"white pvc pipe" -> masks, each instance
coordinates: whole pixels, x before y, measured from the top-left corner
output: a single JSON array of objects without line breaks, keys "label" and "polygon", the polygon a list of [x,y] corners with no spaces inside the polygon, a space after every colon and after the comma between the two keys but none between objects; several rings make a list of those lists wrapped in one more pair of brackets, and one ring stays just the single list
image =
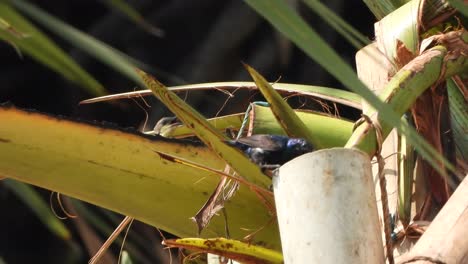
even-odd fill
[{"label": "white pvc pipe", "polygon": [[273,184],[284,259],[285,263],[320,263],[324,264],[347,263],[384,263],[384,257],[381,234],[378,217],[370,160],[368,155],[358,150],[339,148],[321,150],[303,155],[285,164],[279,169],[279,173],[273,177]]}]

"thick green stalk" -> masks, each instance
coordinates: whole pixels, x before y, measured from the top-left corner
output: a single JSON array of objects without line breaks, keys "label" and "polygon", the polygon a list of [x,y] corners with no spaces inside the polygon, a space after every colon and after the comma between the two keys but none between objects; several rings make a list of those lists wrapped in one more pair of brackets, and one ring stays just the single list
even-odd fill
[{"label": "thick green stalk", "polygon": [[[465,30],[457,32],[452,32],[453,38],[457,40],[458,45],[449,46],[450,52],[447,52],[447,48],[443,46],[437,46],[425,52],[410,62],[398,72],[386,86],[380,97],[384,102],[388,103],[397,114],[403,115],[423,92],[430,87],[435,84],[458,73],[465,72],[468,68],[468,61],[466,57],[468,53],[468,45],[465,39],[468,34]],[[374,128],[369,123],[363,123],[356,129],[346,145],[346,147],[356,147],[370,154],[374,153],[376,149]],[[384,139],[393,127],[385,122],[383,122],[376,110],[372,109],[365,114],[381,124]]]}]

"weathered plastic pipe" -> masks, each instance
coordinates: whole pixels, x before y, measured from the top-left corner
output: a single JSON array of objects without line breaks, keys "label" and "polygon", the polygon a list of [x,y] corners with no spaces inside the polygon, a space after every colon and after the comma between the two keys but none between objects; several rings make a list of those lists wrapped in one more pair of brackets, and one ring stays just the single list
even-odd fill
[{"label": "weathered plastic pipe", "polygon": [[379,223],[370,160],[368,155],[358,150],[339,148],[332,148],[305,154],[283,165],[273,179],[273,183],[283,254],[285,263],[320,263],[324,264],[349,263],[384,263],[383,245]]}]

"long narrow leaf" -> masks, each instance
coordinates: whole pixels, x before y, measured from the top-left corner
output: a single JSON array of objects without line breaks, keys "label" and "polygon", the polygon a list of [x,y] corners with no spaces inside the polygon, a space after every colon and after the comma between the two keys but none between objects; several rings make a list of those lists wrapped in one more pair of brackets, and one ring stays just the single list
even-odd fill
[{"label": "long narrow leaf", "polygon": [[27,37],[27,35],[14,27],[9,22],[5,20],[0,17],[0,29],[9,33],[15,37],[18,38],[22,38]]},{"label": "long narrow leaf", "polygon": [[[326,87],[307,85],[283,83],[274,83],[273,88],[282,94],[289,95],[297,95],[308,96],[342,104],[358,109],[361,109],[361,102],[362,98],[357,94],[347,91]],[[216,90],[225,91],[241,89],[258,89],[254,82],[217,82],[215,83],[205,83],[188,85],[184,85],[168,87],[168,89],[175,92],[191,90]],[[143,90],[139,91],[136,91],[94,98],[83,101],[82,103],[92,103],[104,101],[153,95],[152,94],[151,90]]]},{"label": "long narrow leaf", "polygon": [[186,103],[174,93],[168,89],[151,76],[141,71],[138,71],[147,87],[151,89],[157,98],[167,106],[183,123],[192,128],[194,132],[208,147],[214,151],[217,156],[223,159],[236,171],[241,175],[253,183],[267,188],[270,183],[268,179],[265,175],[261,173],[260,169],[238,150],[230,146],[226,143],[227,137],[221,134],[205,120],[205,118],[194,109]]},{"label": "long narrow leaf", "polygon": [[281,253],[276,251],[270,250],[266,248],[252,245],[248,243],[236,240],[221,238],[204,239],[196,238],[183,238],[179,239],[163,240],[163,244],[169,247],[183,248],[200,252],[206,252],[211,253],[225,257],[229,259],[236,260],[242,263],[268,263],[272,264],[276,263],[279,264],[284,262],[283,257]]},{"label": "long narrow leaf", "polygon": [[60,74],[65,78],[78,84],[89,92],[94,95],[103,95],[105,91],[102,85],[83,69],[68,55],[58,46],[43,33],[26,19],[17,12],[17,11],[4,1],[0,1],[0,16],[14,26],[15,30],[22,33],[23,37],[19,38],[7,31],[0,31],[0,39],[13,43],[21,51],[30,56],[34,59]]},{"label": "long narrow leaf", "polygon": [[306,126],[287,103],[259,73],[249,66],[245,65],[247,70],[256,83],[258,88],[269,103],[273,113],[278,121],[285,131],[287,135],[291,137],[304,138],[310,143],[317,149],[323,148],[321,143],[316,136],[311,133],[308,133]]},{"label": "long narrow leaf", "polygon": [[[167,153],[219,170],[223,169],[225,163],[205,147],[185,141],[170,140],[154,136],[145,136],[133,131],[124,131],[113,128],[70,121],[32,112],[25,112],[12,107],[0,107],[0,119],[3,123],[0,127],[0,175],[29,183],[89,202],[135,218],[176,235],[184,237],[197,235],[197,226],[189,218],[195,214],[218,183],[220,176],[197,169],[160,159],[155,151]],[[279,235],[275,224],[265,225],[271,221],[271,215],[255,194],[247,188],[240,188],[233,199],[225,204],[229,219],[229,228],[231,236],[237,240],[262,227],[266,227],[254,237],[253,243],[263,243],[268,247],[279,249]],[[202,236],[225,236],[225,223],[223,219],[214,217]]]},{"label": "long narrow leaf", "polygon": [[340,17],[319,1],[315,0],[303,0],[312,10],[332,27],[350,43],[356,48],[359,49],[366,45],[370,44],[370,41],[362,34],[357,30],[347,23]]},{"label": "long narrow leaf", "polygon": [[50,207],[36,191],[34,188],[24,183],[19,182],[10,179],[6,179],[1,182],[17,195],[37,216],[48,229],[55,235],[60,238],[64,240],[68,240],[71,238],[71,234],[63,222],[56,217],[52,212]]},{"label": "long narrow leaf", "polygon": [[144,85],[134,70],[135,67],[148,68],[147,66],[89,35],[82,32],[75,28],[68,25],[37,7],[23,0],[15,0],[10,2],[17,8],[64,39],[101,61],[122,74],[131,80],[142,86]]},{"label": "long narrow leaf", "polygon": [[148,32],[156,36],[161,37],[164,35],[164,32],[160,29],[148,23],[139,12],[126,2],[122,0],[104,0],[103,2],[107,4],[110,7],[117,10],[123,14],[128,18],[135,23],[140,26]]},{"label": "long narrow leaf", "polygon": [[466,91],[467,87],[460,83],[460,87],[456,86],[458,84],[451,79],[447,81],[447,89],[450,111],[450,117],[451,127],[453,131],[453,137],[454,137],[457,155],[459,155],[461,160],[467,161],[468,157],[468,138],[467,134],[468,126],[468,105],[466,99],[461,91],[464,89]]},{"label": "long narrow leaf", "polygon": [[[244,113],[239,113],[241,114],[236,114],[224,116],[208,119],[207,121],[221,133],[225,132],[227,128],[228,129],[239,129],[243,121]],[[160,132],[160,135],[165,137],[172,138],[181,138],[195,136],[194,131],[185,125],[168,125],[170,126],[163,127]],[[153,132],[148,132],[149,135]]]}]

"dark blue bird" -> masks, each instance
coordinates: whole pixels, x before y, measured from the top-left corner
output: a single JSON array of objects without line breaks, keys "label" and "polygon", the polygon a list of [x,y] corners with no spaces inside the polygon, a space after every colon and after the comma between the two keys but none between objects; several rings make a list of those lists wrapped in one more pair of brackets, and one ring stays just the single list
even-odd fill
[{"label": "dark blue bird", "polygon": [[259,134],[242,138],[236,140],[229,140],[227,143],[241,150],[255,163],[265,168],[270,167],[277,167],[303,154],[313,151],[313,146],[304,139],[300,138],[290,138],[286,136],[278,135]]}]

